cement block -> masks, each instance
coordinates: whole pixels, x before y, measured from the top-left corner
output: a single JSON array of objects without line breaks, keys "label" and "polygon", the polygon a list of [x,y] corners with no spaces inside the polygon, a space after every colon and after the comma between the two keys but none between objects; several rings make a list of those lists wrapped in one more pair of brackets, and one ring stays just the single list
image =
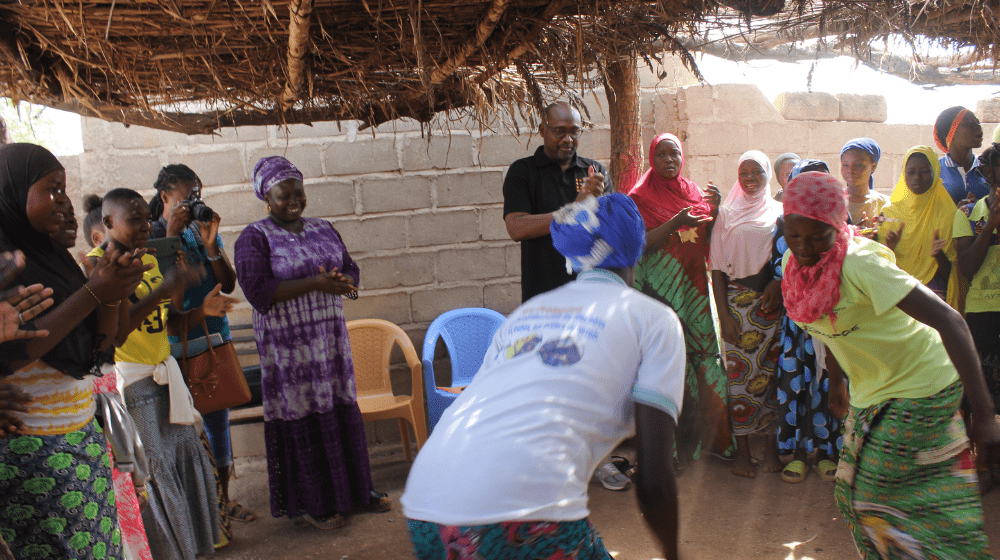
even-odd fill
[{"label": "cement block", "polygon": [[[710,181],[721,190],[727,182],[725,178],[731,175],[735,177],[736,173],[735,166],[736,158],[716,156],[702,156],[698,157],[692,157],[686,161],[683,171],[683,175],[695,182],[702,188],[707,188]],[[727,162],[732,169],[723,169]]]},{"label": "cement block", "polygon": [[735,123],[688,123],[687,138],[685,142],[685,152],[689,154],[710,155],[733,155],[737,157],[748,149],[750,125]]},{"label": "cement block", "polygon": [[247,142],[263,141],[267,140],[267,126],[244,126],[242,127],[224,127],[216,130],[214,134],[208,135],[203,134],[193,135],[188,138],[196,144],[225,144]]},{"label": "cement block", "polygon": [[360,297],[356,300],[344,299],[343,304],[345,319],[350,320],[372,318],[387,320],[398,325],[411,322],[410,301],[410,296],[404,292],[387,293],[374,295],[364,293],[364,274],[362,271],[362,280]]},{"label": "cement block", "polygon": [[436,277],[439,282],[478,280],[502,277],[506,275],[505,251],[503,247],[475,247],[466,249],[443,249],[437,252],[437,264]]},{"label": "cement block", "polygon": [[779,155],[786,152],[793,152],[801,155],[809,149],[809,129],[797,122],[763,122],[751,124],[748,146],[752,146],[768,155],[773,160]]},{"label": "cement block", "polygon": [[231,433],[233,458],[266,457],[266,451],[264,439],[264,422],[256,422],[256,423],[236,425],[230,427]]},{"label": "cement block", "polygon": [[887,120],[887,104],[885,98],[880,95],[871,95],[839,93],[834,95],[840,101],[839,120],[855,122],[872,122],[881,123]]},{"label": "cement block", "polygon": [[479,215],[480,234],[482,239],[488,241],[492,241],[496,240],[503,241],[509,241],[510,237],[507,231],[505,223],[503,219],[503,208],[499,206],[481,209]]},{"label": "cement block", "polygon": [[431,207],[431,185],[429,177],[417,176],[404,176],[391,178],[366,178],[361,180],[361,198],[362,206],[364,214],[403,210],[411,210]]},{"label": "cement block", "polygon": [[477,141],[479,154],[479,164],[484,167],[508,166],[516,160],[526,157],[531,156],[542,143],[542,139],[536,134],[530,136],[526,134],[517,136],[502,134],[484,136]]},{"label": "cement block", "polygon": [[434,253],[404,253],[387,257],[369,257],[362,259],[359,263],[363,277],[363,284],[366,289],[382,289],[415,286],[432,283],[435,277],[434,270]]},{"label": "cement block", "polygon": [[223,225],[243,225],[255,222],[267,216],[264,202],[260,201],[250,189],[221,192],[215,192],[208,190],[203,193],[203,201],[221,216]]},{"label": "cement block", "polygon": [[153,155],[133,155],[123,154],[112,157],[106,153],[96,152],[84,152],[80,157],[80,173],[82,184],[82,192],[103,195],[113,188],[123,187],[138,190],[144,190],[152,187],[161,167],[160,157]]},{"label": "cement block", "polygon": [[136,125],[127,126],[120,123],[109,123],[107,132],[111,135],[112,148],[121,149],[151,148],[162,147],[170,147],[174,148],[188,145],[191,141],[188,135],[181,133],[165,131]]},{"label": "cement block", "polygon": [[345,135],[356,129],[356,121],[328,121],[326,122],[317,122],[310,124],[293,124],[286,127],[281,125],[270,127],[273,129],[275,137],[279,145],[287,139],[306,138],[325,138]]},{"label": "cement block", "polygon": [[[70,156],[57,156],[57,158],[64,168],[66,177],[66,189],[71,198],[76,195],[80,195],[83,191],[81,172],[80,155],[72,155]],[[77,204],[75,206],[77,213],[81,213],[83,209],[81,205]]]},{"label": "cement block", "polygon": [[460,206],[503,203],[503,173],[499,171],[469,171],[467,172],[438,175],[435,181],[438,207]]},{"label": "cement block", "polygon": [[[713,95],[713,86],[707,85],[694,85],[678,89],[676,114],[680,119],[695,123],[707,123],[716,121],[715,112],[715,101]],[[657,130],[664,130],[658,127]]]},{"label": "cement block", "polygon": [[767,99],[758,87],[753,84],[719,84],[714,86],[712,92],[715,108],[715,118],[722,122],[781,122],[783,119],[773,104],[769,103]]},{"label": "cement block", "polygon": [[411,247],[418,247],[459,243],[475,241],[479,239],[478,214],[475,210],[457,210],[413,215],[409,217],[409,243]]},{"label": "cement block", "polygon": [[[348,219],[330,220],[341,235],[351,254],[383,250],[403,249],[406,245],[406,218],[401,216],[382,216],[362,219]],[[362,275],[362,285],[366,281]]]},{"label": "cement block", "polygon": [[451,169],[473,166],[473,140],[469,135],[451,133],[424,137],[415,137],[407,138],[403,150],[403,170]]},{"label": "cement block", "polygon": [[507,276],[520,279],[521,276],[520,243],[514,243],[511,245],[507,246],[505,251],[507,272]]},{"label": "cement block", "polygon": [[112,147],[111,135],[109,131],[109,127],[111,123],[96,118],[86,117],[81,117],[81,129],[83,146],[84,152],[93,152],[111,149]]},{"label": "cement block", "polygon": [[271,156],[283,156],[296,166],[306,179],[319,177],[323,176],[323,159],[321,146],[313,144],[260,148],[250,151],[249,163],[251,171],[261,158]]},{"label": "cement block", "polygon": [[481,307],[483,303],[483,288],[479,286],[463,286],[465,287],[437,288],[412,292],[411,298],[413,322],[430,322],[443,313],[450,310],[468,307]]},{"label": "cement block", "polygon": [[[402,118],[384,123],[374,128],[374,133],[399,133],[421,131],[421,123],[415,119],[407,118]],[[372,129],[367,129],[363,130],[359,129],[358,135],[371,133]]]},{"label": "cement block", "polygon": [[355,187],[353,181],[330,181],[319,183],[311,183],[305,186],[307,197],[307,205],[303,213],[305,217],[325,217],[354,214],[355,210]]},{"label": "cement block", "polygon": [[581,138],[578,146],[577,153],[582,156],[590,159],[601,160],[606,160],[610,159],[611,147],[610,129],[599,129],[587,130]]},{"label": "cement block", "polygon": [[484,307],[495,310],[505,315],[508,315],[521,304],[521,286],[519,281],[510,281],[501,283],[487,285],[484,289]]},{"label": "cement block", "polygon": [[[186,165],[196,172],[204,185],[208,186],[240,184],[248,181],[248,173],[241,148],[218,151],[183,154],[169,154],[168,163],[181,163]],[[150,186],[155,180],[155,173],[149,181]]]},{"label": "cement block", "polygon": [[839,117],[839,101],[832,94],[824,92],[786,92],[778,95],[775,99],[773,104],[781,116],[788,120],[809,121],[836,121]]},{"label": "cement block", "polygon": [[1000,96],[983,99],[978,101],[975,113],[981,122],[986,122],[991,123],[996,122],[1000,122]]},{"label": "cement block", "polygon": [[378,138],[374,139],[361,135],[356,142],[334,142],[326,146],[323,156],[325,161],[326,175],[362,174],[379,172],[394,171],[400,168],[397,150],[397,142],[392,138]]},{"label": "cement block", "polygon": [[652,98],[653,121],[653,128],[658,132],[667,132],[678,133],[678,115],[679,93],[673,93],[671,94],[663,94],[657,95]]}]

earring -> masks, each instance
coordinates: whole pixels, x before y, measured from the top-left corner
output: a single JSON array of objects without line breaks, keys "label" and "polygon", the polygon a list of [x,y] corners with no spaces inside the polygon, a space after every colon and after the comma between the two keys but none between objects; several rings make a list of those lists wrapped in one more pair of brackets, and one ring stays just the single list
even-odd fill
[{"label": "earring", "polygon": [[266,204],[266,210],[269,215],[271,212],[271,208],[269,204]]}]

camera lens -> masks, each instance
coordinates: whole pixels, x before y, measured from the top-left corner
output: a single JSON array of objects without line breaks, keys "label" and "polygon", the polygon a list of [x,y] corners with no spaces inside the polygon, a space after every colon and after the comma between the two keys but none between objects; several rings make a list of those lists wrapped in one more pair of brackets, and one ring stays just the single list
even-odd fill
[{"label": "camera lens", "polygon": [[192,219],[203,222],[210,221],[214,215],[214,211],[201,200],[190,201],[189,209]]}]

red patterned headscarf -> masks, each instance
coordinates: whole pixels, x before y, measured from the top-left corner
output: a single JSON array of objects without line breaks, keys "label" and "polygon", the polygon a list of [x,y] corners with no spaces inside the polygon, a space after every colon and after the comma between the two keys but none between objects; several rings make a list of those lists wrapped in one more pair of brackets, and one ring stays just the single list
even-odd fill
[{"label": "red patterned headscarf", "polygon": [[782,282],[783,301],[790,319],[803,323],[813,323],[825,314],[829,314],[832,324],[837,320],[832,308],[840,299],[841,272],[850,239],[854,234],[853,228],[847,224],[848,212],[847,208],[846,191],[842,183],[829,173],[807,172],[797,176],[786,185],[783,201],[784,216],[795,214],[823,222],[836,228],[838,232],[834,246],[823,255],[817,264],[810,266],[801,266],[793,255],[786,265]]}]

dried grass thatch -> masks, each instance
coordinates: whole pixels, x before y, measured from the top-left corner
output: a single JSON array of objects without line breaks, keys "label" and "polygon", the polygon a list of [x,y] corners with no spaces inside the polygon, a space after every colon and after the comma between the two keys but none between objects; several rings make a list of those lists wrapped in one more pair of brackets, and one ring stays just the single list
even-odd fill
[{"label": "dried grass thatch", "polygon": [[372,126],[404,116],[426,122],[440,110],[464,108],[481,122],[489,121],[498,110],[528,112],[582,80],[614,57],[644,52],[655,39],[669,39],[676,28],[697,21],[717,7],[713,0],[255,0],[0,0],[0,73],[8,96],[106,119],[189,133],[208,133],[221,126],[287,123],[355,119]]}]

